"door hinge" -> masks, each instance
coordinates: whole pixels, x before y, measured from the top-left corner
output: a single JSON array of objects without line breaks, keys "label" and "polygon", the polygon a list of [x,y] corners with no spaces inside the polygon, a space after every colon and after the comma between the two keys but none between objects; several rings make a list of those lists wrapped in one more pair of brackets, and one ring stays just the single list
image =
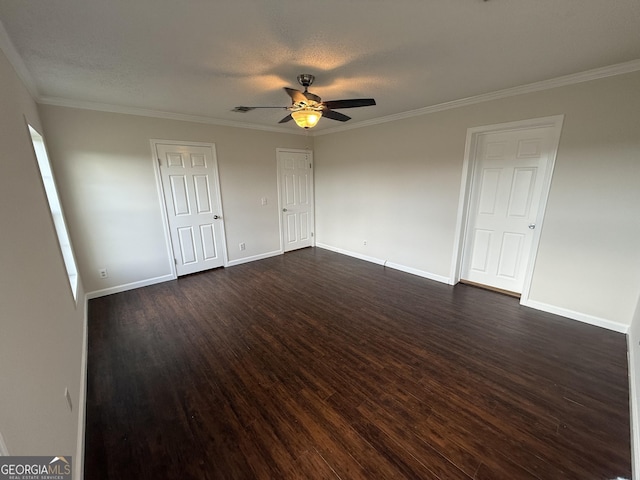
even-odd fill
[{"label": "door hinge", "polygon": [[162,165],[160,158],[157,159],[158,161],[159,166],[163,166]]},{"label": "door hinge", "polygon": [[311,237],[314,237],[314,232],[311,232],[310,236],[311,234]]},{"label": "door hinge", "polygon": [[174,263],[177,267],[177,263],[178,263],[176,258],[174,258]]},{"label": "door hinge", "polygon": [[312,167],[312,165],[310,162],[309,164],[309,169],[313,168]]}]

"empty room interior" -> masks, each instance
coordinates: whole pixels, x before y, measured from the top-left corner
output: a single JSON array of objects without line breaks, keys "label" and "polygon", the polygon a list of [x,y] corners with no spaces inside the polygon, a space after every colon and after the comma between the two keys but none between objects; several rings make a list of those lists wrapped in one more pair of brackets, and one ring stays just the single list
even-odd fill
[{"label": "empty room interior", "polygon": [[0,209],[2,221],[0,271],[0,457],[65,456],[75,479],[387,479],[640,479],[640,6],[637,0],[539,0],[324,1],[132,2],[3,0],[0,4]]}]

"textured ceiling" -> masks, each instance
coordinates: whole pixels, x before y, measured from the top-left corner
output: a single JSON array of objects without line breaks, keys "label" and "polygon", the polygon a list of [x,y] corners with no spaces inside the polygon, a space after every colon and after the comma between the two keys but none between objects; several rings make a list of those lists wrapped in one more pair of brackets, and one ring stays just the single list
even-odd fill
[{"label": "textured ceiling", "polygon": [[[299,72],[316,74],[316,82],[310,90],[326,100],[373,96],[379,105],[342,111],[353,117],[351,124],[602,67],[640,59],[640,0],[215,0],[0,0],[0,20],[32,77],[41,101],[84,104],[88,102],[197,116],[273,127],[288,112],[277,110],[257,110],[242,114],[230,111],[237,105],[287,105],[291,102],[281,87],[300,88],[295,79]],[[316,129],[336,127],[340,123],[323,118]],[[293,122],[280,127],[286,130],[298,129]]]}]

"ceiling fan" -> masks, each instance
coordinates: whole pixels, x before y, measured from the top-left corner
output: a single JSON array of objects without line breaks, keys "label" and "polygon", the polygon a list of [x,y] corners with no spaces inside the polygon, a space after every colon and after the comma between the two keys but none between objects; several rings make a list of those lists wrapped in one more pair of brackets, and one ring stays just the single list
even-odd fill
[{"label": "ceiling fan", "polygon": [[242,106],[235,107],[232,111],[239,112],[247,112],[255,109],[264,108],[282,108],[292,112],[282,119],[279,123],[286,123],[293,119],[298,126],[306,129],[314,127],[322,117],[344,122],[349,121],[350,117],[334,110],[340,109],[371,106],[376,105],[375,99],[371,98],[336,100],[323,102],[321,97],[308,91],[308,87],[314,82],[316,76],[309,74],[301,74],[297,76],[298,83],[304,87],[304,92],[284,86],[284,89],[291,98],[292,104],[286,107],[264,107],[256,106],[252,107]]}]

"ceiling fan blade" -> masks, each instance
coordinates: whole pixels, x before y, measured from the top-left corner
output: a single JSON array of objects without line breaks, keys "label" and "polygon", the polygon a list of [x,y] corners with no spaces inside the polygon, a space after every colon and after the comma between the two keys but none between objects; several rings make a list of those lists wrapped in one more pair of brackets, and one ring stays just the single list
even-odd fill
[{"label": "ceiling fan blade", "polygon": [[291,121],[293,117],[292,117],[291,114],[288,115],[278,122],[279,123],[285,123]]},{"label": "ceiling fan blade", "polygon": [[231,111],[235,112],[244,113],[257,109],[286,109],[289,107],[277,106],[236,106],[238,107],[234,107]]},{"label": "ceiling fan blade", "polygon": [[351,119],[352,118],[348,116],[338,112],[331,110],[325,107],[322,111],[322,116],[331,119],[343,122],[345,122]]},{"label": "ceiling fan blade", "polygon": [[287,93],[292,99],[294,103],[299,103],[301,102],[306,103],[307,101],[307,97],[301,92],[297,90],[288,87],[284,87],[284,88]]},{"label": "ceiling fan blade", "polygon": [[356,99],[336,100],[324,102],[325,106],[330,109],[337,109],[352,108],[370,106],[376,105],[376,101],[372,98],[364,98],[360,99]]},{"label": "ceiling fan blade", "polygon": [[305,96],[307,100],[318,103],[321,103],[321,97],[319,97],[319,96],[307,91],[306,91],[302,93]]}]

